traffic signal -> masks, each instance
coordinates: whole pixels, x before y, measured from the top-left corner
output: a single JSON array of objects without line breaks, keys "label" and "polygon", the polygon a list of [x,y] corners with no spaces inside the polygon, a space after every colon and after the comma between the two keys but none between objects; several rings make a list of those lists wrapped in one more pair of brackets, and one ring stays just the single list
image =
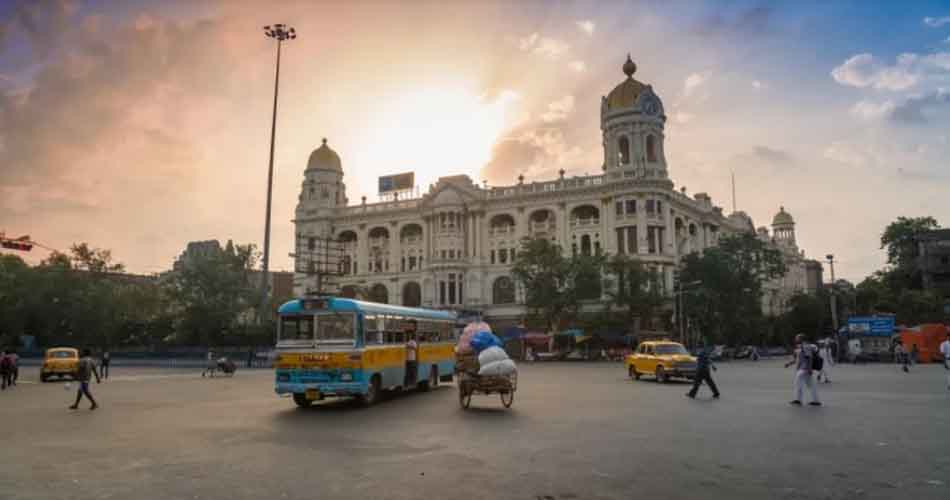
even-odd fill
[{"label": "traffic signal", "polygon": [[33,243],[30,241],[29,236],[21,236],[20,238],[14,239],[0,239],[0,244],[3,248],[22,251],[30,251],[33,247]]}]

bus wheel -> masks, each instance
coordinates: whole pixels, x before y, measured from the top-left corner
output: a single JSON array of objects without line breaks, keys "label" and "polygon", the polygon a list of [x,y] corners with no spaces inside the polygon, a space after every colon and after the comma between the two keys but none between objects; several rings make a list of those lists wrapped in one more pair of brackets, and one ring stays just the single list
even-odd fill
[{"label": "bus wheel", "polygon": [[380,390],[380,380],[379,375],[374,375],[371,380],[366,393],[358,397],[360,401],[364,406],[370,406],[378,401]]},{"label": "bus wheel", "polygon": [[311,406],[312,401],[307,398],[305,393],[293,393],[293,399],[296,405],[301,408],[306,408]]}]

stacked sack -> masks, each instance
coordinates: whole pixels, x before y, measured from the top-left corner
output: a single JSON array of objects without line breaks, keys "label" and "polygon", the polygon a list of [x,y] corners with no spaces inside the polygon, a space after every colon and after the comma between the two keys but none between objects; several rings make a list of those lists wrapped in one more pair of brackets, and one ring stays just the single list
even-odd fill
[{"label": "stacked sack", "polygon": [[516,364],[510,359],[503,348],[503,344],[498,337],[487,331],[480,331],[473,336],[470,344],[475,353],[477,354],[480,368],[478,372],[479,376],[507,376],[517,372]]}]

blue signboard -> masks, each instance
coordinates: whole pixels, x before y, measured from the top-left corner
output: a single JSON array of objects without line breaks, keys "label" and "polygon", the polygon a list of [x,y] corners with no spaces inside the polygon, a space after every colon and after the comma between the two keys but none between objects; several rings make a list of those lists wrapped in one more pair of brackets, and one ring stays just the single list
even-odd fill
[{"label": "blue signboard", "polygon": [[895,330],[895,316],[865,316],[863,317],[850,317],[848,320],[848,331],[853,335],[876,336],[891,336]]}]

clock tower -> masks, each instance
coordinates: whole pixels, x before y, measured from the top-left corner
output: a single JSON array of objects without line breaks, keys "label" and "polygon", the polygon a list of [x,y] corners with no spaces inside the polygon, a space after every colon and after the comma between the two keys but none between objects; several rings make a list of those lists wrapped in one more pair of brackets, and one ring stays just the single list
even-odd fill
[{"label": "clock tower", "polygon": [[601,110],[601,128],[603,136],[604,168],[610,180],[621,180],[627,178],[668,179],[668,175],[664,149],[664,127],[666,118],[661,100],[653,91],[652,87],[633,78],[637,68],[629,55],[622,68],[627,78],[618,85],[606,96],[602,97]]}]

